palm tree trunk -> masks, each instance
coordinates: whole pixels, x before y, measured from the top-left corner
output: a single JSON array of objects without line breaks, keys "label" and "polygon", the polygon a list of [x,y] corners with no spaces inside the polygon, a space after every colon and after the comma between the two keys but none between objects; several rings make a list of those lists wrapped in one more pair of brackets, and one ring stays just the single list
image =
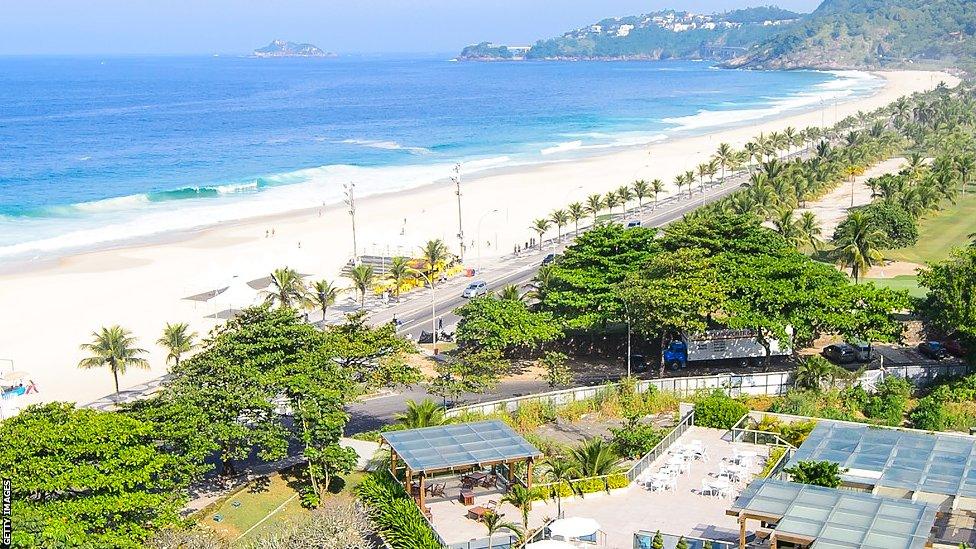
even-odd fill
[{"label": "palm tree trunk", "polygon": [[119,395],[120,391],[119,386],[118,373],[117,369],[113,366],[111,369],[113,376],[115,389],[115,393],[117,398],[116,400],[118,400]]}]

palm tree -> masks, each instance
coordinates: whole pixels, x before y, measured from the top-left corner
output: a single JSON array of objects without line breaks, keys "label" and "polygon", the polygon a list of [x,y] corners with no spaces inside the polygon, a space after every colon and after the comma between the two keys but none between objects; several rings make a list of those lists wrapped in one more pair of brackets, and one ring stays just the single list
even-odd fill
[{"label": "palm tree", "polygon": [[613,211],[614,207],[621,204],[619,195],[614,191],[608,191],[604,196],[604,203],[608,209],[612,219]]},{"label": "palm tree", "polygon": [[958,156],[956,162],[956,168],[959,172],[961,176],[962,192],[964,195],[967,191],[969,174],[976,168],[976,159],[970,154]]},{"label": "palm tree", "polygon": [[525,286],[530,289],[522,296],[523,299],[530,300],[535,300],[540,302],[545,301],[552,278],[552,271],[550,266],[544,266],[537,271],[535,277]]},{"label": "palm tree", "polygon": [[510,284],[503,287],[498,293],[499,299],[504,300],[520,301],[522,299],[522,295],[517,285]]},{"label": "palm tree", "polygon": [[89,343],[81,344],[79,348],[91,354],[77,363],[79,368],[86,369],[107,366],[113,375],[116,395],[120,394],[118,377],[125,374],[128,367],[135,367],[149,369],[149,362],[140,356],[148,352],[144,349],[136,347],[136,340],[129,331],[117,325],[106,328],[102,327],[100,331],[92,332],[93,340]]},{"label": "palm tree", "polygon": [[406,411],[395,415],[396,424],[405,429],[410,429],[439,426],[450,422],[444,413],[444,408],[434,402],[430,399],[425,399],[419,403],[413,400],[406,400]]},{"label": "palm tree", "polygon": [[547,219],[541,218],[533,221],[533,222],[530,228],[535,231],[538,235],[539,240],[538,245],[539,250],[542,250],[543,242],[543,238],[545,233],[550,227],[550,221]]},{"label": "palm tree", "polygon": [[654,210],[657,207],[659,194],[665,190],[665,185],[661,179],[653,179],[650,184],[650,189],[654,196]]},{"label": "palm tree", "polygon": [[721,143],[717,149],[714,158],[721,169],[721,181],[725,182],[725,172],[728,167],[734,163],[735,152],[728,143]]},{"label": "palm tree", "polygon": [[697,169],[697,173],[699,177],[700,185],[700,190],[704,195],[704,178],[709,172],[711,168],[708,163],[703,163],[698,165]]},{"label": "palm tree", "polygon": [[412,270],[408,263],[406,258],[398,256],[392,258],[386,276],[392,284],[394,297],[399,301],[402,286],[406,280],[410,278]]},{"label": "palm tree", "polygon": [[574,236],[578,236],[579,230],[579,222],[586,217],[587,212],[587,208],[583,206],[583,204],[579,202],[574,202],[567,207],[567,211],[570,218],[574,223],[575,228],[574,231]]},{"label": "palm tree", "polygon": [[882,261],[883,257],[879,249],[885,235],[872,224],[869,216],[860,211],[854,211],[849,216],[845,223],[840,226],[838,237],[835,241],[834,258],[845,268],[851,267],[852,276],[857,284],[860,276],[878,262]]},{"label": "palm tree", "polygon": [[597,217],[604,206],[604,204],[602,196],[598,194],[590,194],[586,200],[586,211],[593,216],[593,225],[595,228],[597,221]]},{"label": "palm tree", "polygon": [[629,186],[624,185],[618,188],[616,192],[617,195],[620,200],[623,209],[623,213],[625,216],[628,210],[627,205],[629,201],[633,198],[633,194]]},{"label": "palm tree", "polygon": [[821,241],[821,237],[822,231],[818,220],[813,212],[806,211],[801,214],[799,221],[799,229],[804,240],[812,247],[814,251],[818,251],[818,246]]},{"label": "palm tree", "polygon": [[675,177],[673,183],[678,189],[680,195],[682,191],[681,191],[684,186],[686,182],[685,174],[678,173]]},{"label": "palm tree", "polygon": [[553,496],[555,497],[557,504],[557,518],[562,518],[561,501],[561,486],[568,485],[572,491],[575,489],[571,481],[578,477],[576,468],[573,463],[560,457],[555,457],[548,460],[543,467],[543,472],[549,481],[554,484]]},{"label": "palm tree", "polygon": [[270,288],[263,291],[266,303],[275,304],[281,307],[288,307],[295,308],[306,305],[308,301],[308,290],[300,274],[292,268],[285,267],[277,269],[271,273]]},{"label": "palm tree", "polygon": [[172,361],[178,368],[182,356],[197,347],[196,340],[198,333],[190,331],[188,323],[179,323],[173,324],[167,323],[160,338],[155,342],[168,351],[166,358],[166,365]]},{"label": "palm tree", "polygon": [[639,205],[639,209],[642,209],[643,203],[643,199],[649,195],[651,191],[648,182],[642,179],[632,182],[632,188],[634,196],[638,199]]},{"label": "palm tree", "polygon": [[789,244],[796,246],[800,242],[803,236],[798,223],[794,215],[794,210],[785,208],[781,210],[773,221],[774,228]]},{"label": "palm tree", "polygon": [[520,484],[516,484],[511,487],[509,492],[501,498],[501,502],[510,504],[520,510],[523,521],[523,527],[528,530],[528,518],[531,507],[533,496],[531,492]]},{"label": "palm tree", "polygon": [[360,295],[360,300],[361,308],[365,307],[365,294],[372,289],[375,284],[375,274],[371,265],[361,264],[354,267],[347,276],[352,282],[355,289]]},{"label": "palm tree", "polygon": [[570,451],[569,460],[582,478],[610,475],[615,471],[620,460],[612,445],[599,437],[595,437]]},{"label": "palm tree", "polygon": [[812,355],[801,362],[797,367],[794,377],[794,383],[796,387],[818,391],[826,384],[833,385],[838,373],[837,367],[819,355]]},{"label": "palm tree", "polygon": [[688,186],[689,194],[689,199],[692,195],[692,186],[695,180],[695,171],[691,170],[685,171],[685,179]]},{"label": "palm tree", "polygon": [[316,281],[312,284],[311,292],[311,299],[315,306],[321,309],[324,321],[328,307],[336,303],[338,296],[341,291],[333,282],[324,279]]},{"label": "palm tree", "polygon": [[557,226],[558,235],[557,240],[560,244],[562,239],[562,229],[569,221],[569,215],[564,209],[557,209],[551,213],[549,219],[553,224]]},{"label": "palm tree", "polygon": [[440,239],[430,240],[421,247],[421,259],[423,263],[423,272],[427,277],[428,281],[433,289],[435,282],[435,276],[436,272],[444,267],[447,261],[449,256],[446,244]]},{"label": "palm tree", "polygon": [[791,126],[784,129],[783,134],[783,144],[785,145],[787,153],[787,157],[792,151],[792,146],[796,143],[797,139],[797,133],[795,129]]}]

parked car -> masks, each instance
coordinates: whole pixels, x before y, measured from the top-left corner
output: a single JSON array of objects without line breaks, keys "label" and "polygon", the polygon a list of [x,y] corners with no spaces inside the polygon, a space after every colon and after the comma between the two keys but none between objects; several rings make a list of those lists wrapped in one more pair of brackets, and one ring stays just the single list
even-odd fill
[{"label": "parked car", "polygon": [[855,361],[865,363],[871,362],[872,358],[872,351],[870,342],[856,341],[847,343],[854,349],[855,355]]},{"label": "parked car", "polygon": [[943,360],[948,354],[945,346],[941,342],[935,341],[926,341],[921,343],[917,347],[918,351],[925,357],[936,360]]},{"label": "parked car", "polygon": [[550,253],[543,259],[541,264],[542,266],[546,266],[551,264],[555,262],[556,256],[554,253]]},{"label": "parked car", "polygon": [[837,364],[846,364],[854,362],[857,358],[857,353],[854,347],[846,343],[827,345],[822,351],[822,355],[829,360]]},{"label": "parked car", "polygon": [[639,227],[642,225],[640,220],[632,220],[627,223],[626,228],[630,229],[631,228]]},{"label": "parked car", "polygon": [[950,354],[957,357],[964,358],[967,354],[967,350],[960,340],[956,339],[950,339],[952,340],[947,340],[944,344],[946,351]]},{"label": "parked car", "polygon": [[487,283],[484,281],[474,281],[467,286],[463,291],[461,295],[462,298],[474,298],[486,294],[488,291]]}]

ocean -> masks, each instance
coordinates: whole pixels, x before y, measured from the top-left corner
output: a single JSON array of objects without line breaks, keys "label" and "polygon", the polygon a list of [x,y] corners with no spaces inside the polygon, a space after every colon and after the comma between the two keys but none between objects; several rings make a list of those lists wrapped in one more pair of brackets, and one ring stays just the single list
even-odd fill
[{"label": "ocean", "polygon": [[355,181],[357,196],[408,189],[447,177],[459,161],[465,178],[487,170],[570,159],[707,131],[722,126],[747,124],[788,112],[821,108],[835,101],[870,93],[882,83],[866,73],[726,71],[703,62],[552,62],[456,63],[443,56],[378,56],[329,59],[259,59],[233,57],[0,57],[0,260],[44,258],[118,242],[342,201],[342,184]]}]

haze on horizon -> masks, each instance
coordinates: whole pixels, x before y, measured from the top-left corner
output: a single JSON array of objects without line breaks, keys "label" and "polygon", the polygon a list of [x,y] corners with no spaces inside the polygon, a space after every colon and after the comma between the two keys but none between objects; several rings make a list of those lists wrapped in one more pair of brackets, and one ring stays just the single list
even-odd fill
[{"label": "haze on horizon", "polygon": [[326,50],[344,53],[387,53],[454,52],[468,44],[484,40],[513,44],[530,44],[539,38],[554,36],[606,17],[631,15],[670,8],[706,13],[769,4],[806,13],[816,8],[819,0],[608,0],[597,3],[590,0],[498,0],[491,2],[464,0],[363,0],[248,2],[237,0],[88,0],[49,0],[41,2],[7,2],[0,23],[0,55],[181,54],[246,53],[277,38],[314,44]]}]

